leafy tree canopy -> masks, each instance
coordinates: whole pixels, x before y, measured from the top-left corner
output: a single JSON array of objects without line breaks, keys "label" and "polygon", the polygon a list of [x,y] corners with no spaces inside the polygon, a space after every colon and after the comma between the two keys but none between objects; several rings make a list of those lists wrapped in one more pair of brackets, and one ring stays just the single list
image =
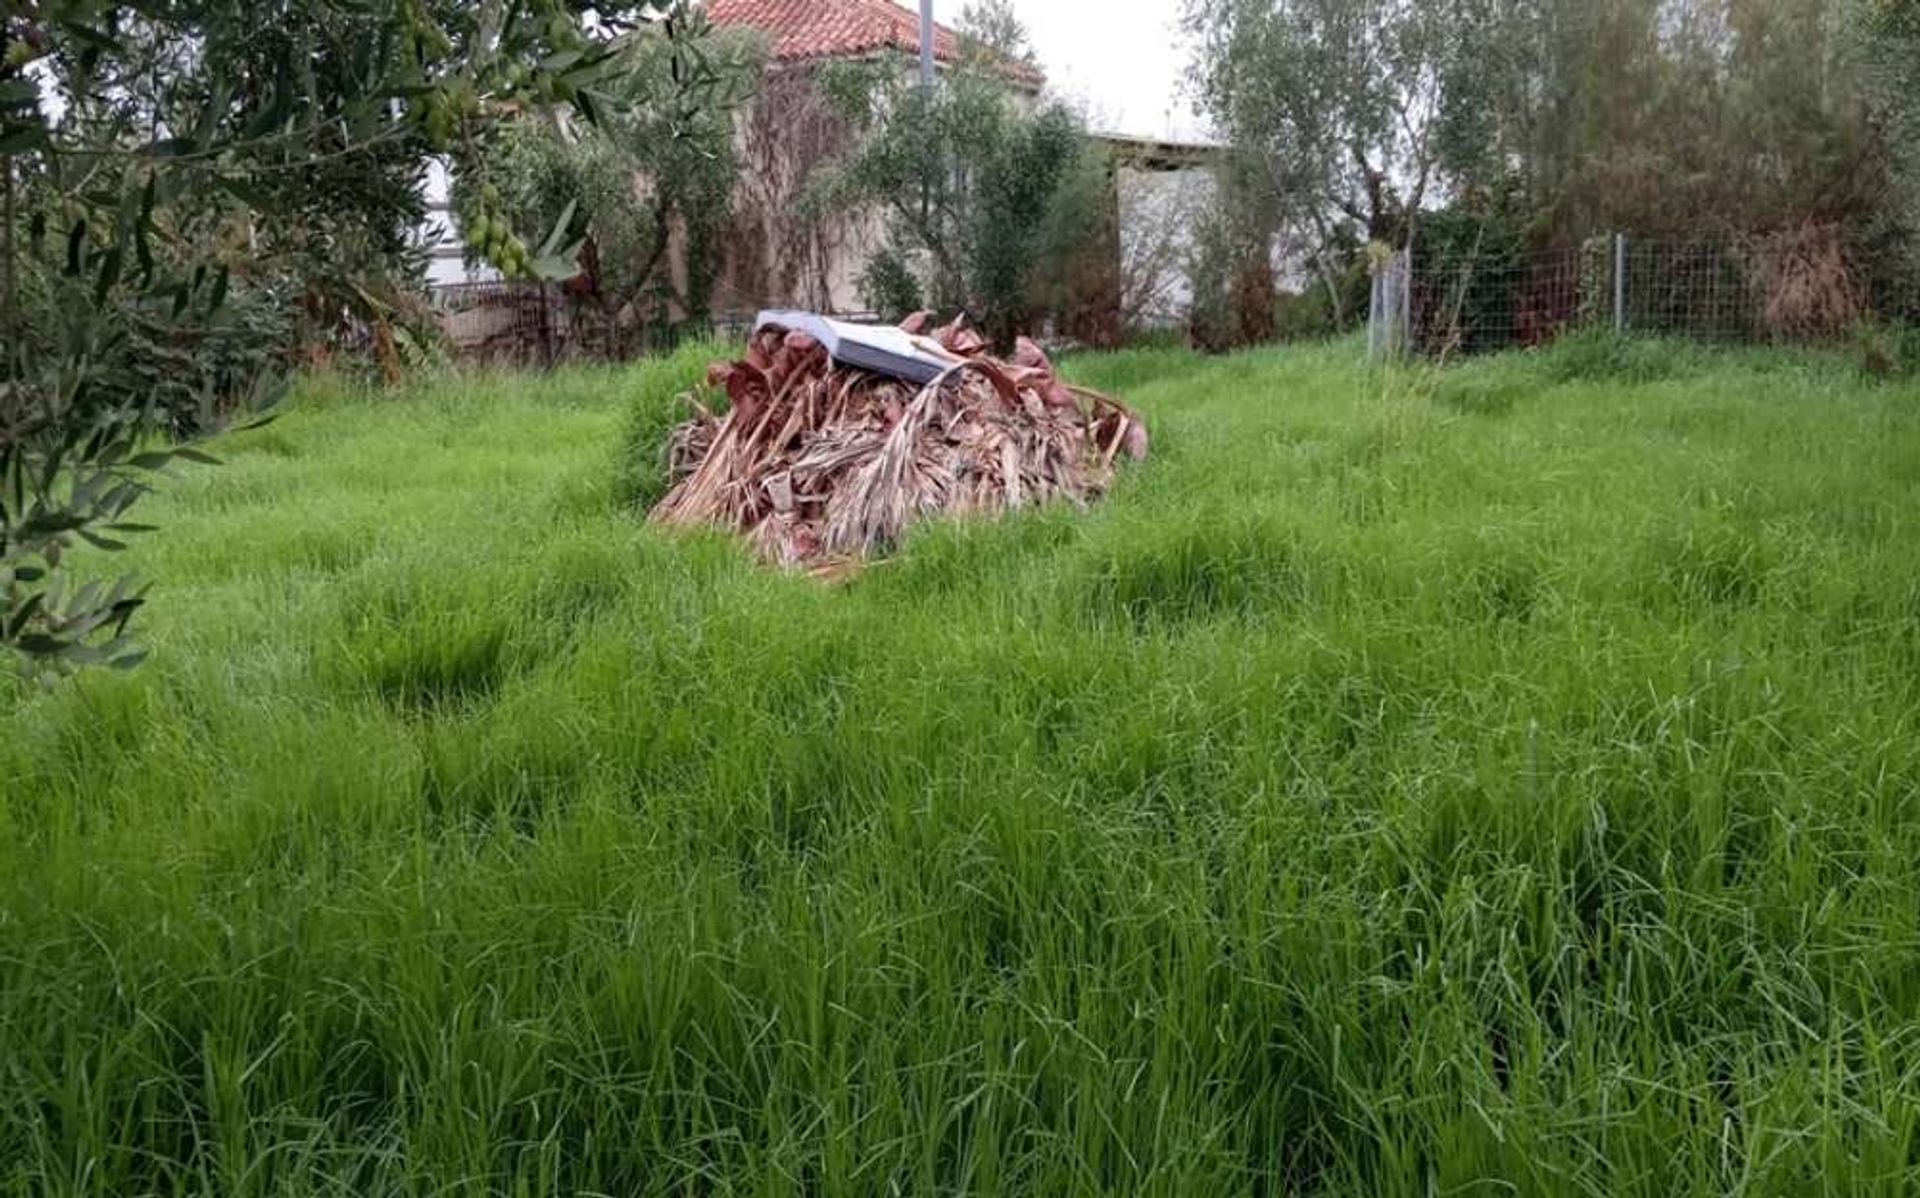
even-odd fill
[{"label": "leafy tree canopy", "polygon": [[[1373,241],[1399,246],[1416,237],[1421,211],[1444,206],[1516,226],[1503,230],[1530,244],[1569,242],[1616,230],[1663,237],[1755,233],[1809,221],[1845,230],[1856,245],[1914,241],[1920,222],[1908,201],[1916,161],[1914,31],[1920,9],[1909,0],[1242,0],[1188,0],[1186,18],[1197,44],[1191,75],[1201,107],[1231,140],[1272,200],[1280,229],[1315,267],[1340,265],[1336,247]],[[1877,250],[1859,256],[1874,263],[1896,260]]]},{"label": "leafy tree canopy", "polygon": [[946,74],[935,88],[923,90],[897,62],[847,65],[828,74],[825,85],[860,138],[852,154],[827,169],[821,183],[833,203],[876,206],[886,217],[889,244],[869,275],[893,306],[913,299],[944,311],[965,311],[990,336],[1004,344],[1043,318],[1051,271],[1077,257],[1080,239],[1105,233],[1098,225],[1057,219],[1061,205],[1081,201],[1085,189],[1074,187],[1089,149],[1078,115],[1062,104],[1042,104],[1033,112],[987,63],[973,63]]},{"label": "leafy tree canopy", "polygon": [[[593,125],[540,111],[499,123],[461,150],[454,198],[473,258],[490,258],[513,228],[550,228],[564,223],[570,242],[581,246],[579,296],[602,307],[608,320],[640,336],[679,322],[704,323],[740,168],[735,146],[735,118],[758,87],[763,56],[761,42],[733,31],[701,28],[682,38],[647,40],[628,53],[625,73],[608,84],[617,103]],[[681,271],[672,270],[671,249],[676,234],[681,238]]]},{"label": "leafy tree canopy", "polygon": [[[0,315],[0,644],[21,652],[32,668],[137,660],[123,634],[142,597],[134,583],[69,585],[65,559],[79,541],[110,552],[144,529],[128,516],[162,470],[205,455],[167,439],[269,400],[292,358],[283,323],[294,317],[329,328],[347,321],[387,337],[420,208],[418,185],[428,159],[479,139],[497,122],[559,104],[590,123],[617,109],[625,54],[646,39],[685,40],[700,24],[690,7],[551,0],[357,0],[351,4],[314,0],[15,0],[0,18]],[[562,228],[502,239],[497,264],[510,271],[572,270]]]},{"label": "leafy tree canopy", "polygon": [[1028,28],[1014,10],[1009,0],[971,0],[963,8],[956,27],[963,39],[990,55],[996,55],[1005,60],[1029,63],[1034,59]]}]

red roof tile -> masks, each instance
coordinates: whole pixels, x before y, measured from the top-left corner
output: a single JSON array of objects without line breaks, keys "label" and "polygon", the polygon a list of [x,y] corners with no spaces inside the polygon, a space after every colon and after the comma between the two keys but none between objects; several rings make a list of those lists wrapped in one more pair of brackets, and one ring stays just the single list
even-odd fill
[{"label": "red roof tile", "polygon": [[[708,0],[707,14],[716,26],[744,26],[760,29],[772,37],[774,59],[784,62],[826,58],[858,57],[889,49],[919,54],[918,16],[889,0]],[[935,59],[951,64],[961,59],[961,37],[945,25],[935,25]],[[1036,87],[1044,83],[1044,76],[1037,68],[1009,60],[1005,74],[1013,81]]]}]

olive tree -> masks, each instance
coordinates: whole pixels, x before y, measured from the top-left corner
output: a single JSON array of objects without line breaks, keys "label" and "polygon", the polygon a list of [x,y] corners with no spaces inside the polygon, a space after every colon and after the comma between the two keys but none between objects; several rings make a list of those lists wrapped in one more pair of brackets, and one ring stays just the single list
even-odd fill
[{"label": "olive tree", "polygon": [[1187,18],[1199,41],[1192,77],[1202,107],[1241,150],[1263,163],[1270,192],[1285,206],[1285,218],[1323,233],[1336,220],[1350,220],[1376,241],[1404,241],[1410,215],[1419,211],[1433,184],[1438,161],[1437,124],[1442,88],[1462,50],[1450,0],[1191,0]]},{"label": "olive tree", "polygon": [[1870,109],[1887,147],[1887,169],[1891,184],[1882,223],[1887,232],[1888,255],[1897,265],[1884,289],[1883,305],[1893,309],[1892,314],[1910,322],[1920,322],[1920,4],[1909,0],[1863,0],[1857,16],[1864,39],[1865,76]]},{"label": "olive tree", "polygon": [[[543,106],[568,105],[591,122],[614,103],[605,86],[634,39],[682,36],[686,5],[662,13],[638,4],[424,0],[139,0],[14,0],[0,17],[0,362],[0,645],[18,652],[30,671],[139,660],[125,633],[144,593],[133,581],[75,583],[68,558],[79,544],[111,552],[146,530],[132,512],[169,468],[212,459],[177,435],[205,433],[213,416],[253,410],[271,400],[289,365],[286,342],[272,330],[309,280],[276,270],[287,254],[334,263],[342,293],[372,295],[347,246],[390,249],[418,208],[417,185],[427,159],[481,135],[494,122]],[[514,230],[491,247],[510,273],[569,268],[560,233]],[[210,418],[182,421],[181,410],[196,405]]]},{"label": "olive tree", "polygon": [[[1662,238],[1765,236],[1810,225],[1860,248],[1912,189],[1898,185],[1903,97],[1913,94],[1912,0],[1305,0],[1188,0],[1187,17],[1198,47],[1192,73],[1201,105],[1246,159],[1259,163],[1286,233],[1329,286],[1369,241],[1398,248],[1418,238],[1423,216],[1444,208],[1462,219],[1446,226],[1474,245],[1482,229],[1513,245],[1570,244],[1615,230]],[[1878,249],[1852,256],[1867,264],[1889,260]]]},{"label": "olive tree", "polygon": [[565,227],[568,238],[580,246],[579,273],[570,290],[576,302],[599,309],[601,324],[620,341],[613,349],[634,350],[650,340],[671,339],[681,324],[706,325],[740,169],[735,144],[735,119],[756,93],[764,55],[761,40],[736,30],[713,30],[695,11],[677,37],[650,40],[633,48],[606,87],[619,102],[592,125],[538,112],[500,123],[461,151],[453,198],[476,257],[508,227]]},{"label": "olive tree", "polygon": [[1008,345],[1016,333],[1030,331],[1044,315],[1051,268],[1080,255],[1079,238],[1104,233],[1081,222],[1055,220],[1062,205],[1079,203],[1085,158],[1091,151],[1077,115],[1061,104],[1047,104],[1032,112],[1017,101],[994,61],[980,61],[952,71],[934,89],[921,89],[896,62],[851,66],[828,75],[826,86],[854,131],[854,149],[821,171],[821,193],[840,206],[875,208],[885,215],[889,242],[868,270],[869,297],[884,306],[919,305],[966,313],[995,341]]},{"label": "olive tree", "polygon": [[997,56],[1002,60],[1031,63],[1034,58],[1027,27],[1014,10],[1010,0],[969,0],[962,9],[956,28],[964,43],[986,57]]},{"label": "olive tree", "polygon": [[1447,91],[1473,76],[1461,66],[1469,58],[1468,29],[1459,12],[1475,0],[1187,0],[1186,19],[1197,46],[1190,77],[1199,107],[1233,143],[1233,162],[1222,174],[1222,211],[1211,221],[1213,253],[1202,257],[1196,291],[1219,293],[1222,279],[1232,280],[1240,331],[1271,325],[1255,292],[1277,241],[1295,248],[1301,266],[1325,293],[1327,309],[1337,321],[1349,306],[1345,297],[1360,248],[1370,243],[1404,246],[1440,181]]}]

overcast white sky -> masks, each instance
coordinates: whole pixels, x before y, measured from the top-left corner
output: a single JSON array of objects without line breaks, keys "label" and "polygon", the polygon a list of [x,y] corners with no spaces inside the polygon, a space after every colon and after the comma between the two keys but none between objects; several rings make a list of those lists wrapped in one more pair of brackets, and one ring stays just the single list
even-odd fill
[{"label": "overcast white sky", "polygon": [[[1190,138],[1205,135],[1205,123],[1194,115],[1182,87],[1188,49],[1178,27],[1179,4],[1162,0],[1013,0],[1014,9],[1026,24],[1042,67],[1055,91],[1086,105],[1091,123],[1097,130],[1147,136]],[[935,0],[936,19],[953,25],[964,6],[964,0]],[[917,0],[898,0],[907,7],[917,9]]]}]

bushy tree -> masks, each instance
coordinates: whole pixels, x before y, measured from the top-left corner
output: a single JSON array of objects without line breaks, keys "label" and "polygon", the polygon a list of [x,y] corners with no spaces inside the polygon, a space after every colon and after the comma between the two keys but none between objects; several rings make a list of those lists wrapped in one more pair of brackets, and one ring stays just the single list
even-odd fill
[{"label": "bushy tree", "polygon": [[1709,221],[1744,230],[1775,227],[1811,216],[1846,219],[1875,203],[1874,145],[1859,84],[1857,48],[1844,5],[1825,0],[1628,0],[1598,5],[1561,0],[1475,0],[1486,17],[1472,44],[1483,49],[1470,85],[1448,96],[1443,122],[1453,131],[1444,165],[1455,193],[1488,192],[1516,183],[1545,222],[1573,237],[1618,229],[1654,234],[1698,233]]},{"label": "bushy tree", "polygon": [[1860,168],[1876,151],[1867,122],[1847,5],[1820,0],[1274,0],[1193,0],[1188,15],[1202,40],[1195,71],[1204,105],[1241,149],[1266,157],[1283,203],[1356,222],[1371,239],[1399,245],[1422,206],[1522,191],[1544,223],[1575,236],[1625,226],[1649,231],[1715,216],[1751,227],[1861,206],[1874,180]]},{"label": "bushy tree", "polygon": [[1858,10],[1867,101],[1879,138],[1886,148],[1889,183],[1886,205],[1875,224],[1876,243],[1873,260],[1886,265],[1870,278],[1880,310],[1907,322],[1920,323],[1920,4],[1912,0],[1865,0]]},{"label": "bushy tree", "polygon": [[1463,55],[1465,29],[1450,10],[1453,0],[1190,0],[1187,19],[1199,39],[1192,77],[1203,107],[1245,157],[1264,167],[1267,186],[1285,221],[1326,239],[1334,223],[1352,221],[1370,239],[1397,243],[1407,236],[1409,214],[1419,211],[1433,185],[1438,156],[1436,134],[1443,82],[1455,76]]},{"label": "bushy tree", "polygon": [[604,324],[627,350],[672,334],[678,324],[706,325],[739,167],[734,134],[734,119],[754,93],[762,66],[759,43],[730,31],[712,31],[696,12],[683,36],[640,43],[625,57],[622,73],[605,84],[618,103],[592,125],[542,112],[503,122],[462,149],[453,197],[464,228],[478,232],[475,243],[484,243],[498,221],[522,228],[547,228],[563,221],[570,241],[581,248],[574,297],[599,309]]},{"label": "bushy tree", "polygon": [[[599,90],[630,40],[649,27],[671,40],[686,16],[623,3],[367,0],[345,5],[303,0],[135,0],[15,0],[0,17],[0,320],[7,339],[0,367],[0,641],[36,667],[136,660],[123,635],[142,598],[135,583],[70,585],[66,559],[79,541],[110,551],[144,528],[128,518],[161,470],[204,455],[166,438],[269,396],[286,363],[287,341],[268,324],[289,312],[291,287],[309,319],[330,320],[336,305],[378,307],[381,271],[397,258],[419,209],[417,184],[428,158],[529,107],[566,102],[590,118],[614,103]],[[529,271],[539,265],[519,233],[497,245],[502,266]]]},{"label": "bushy tree", "polygon": [[1214,203],[1198,216],[1187,273],[1192,296],[1187,331],[1194,345],[1211,352],[1221,352],[1269,340],[1274,330],[1275,287],[1273,254],[1280,207],[1262,161],[1248,153],[1228,153],[1217,165]]},{"label": "bushy tree", "polygon": [[[1002,343],[1036,327],[1044,316],[1048,268],[1079,252],[1078,239],[1101,232],[1050,219],[1058,206],[1080,195],[1069,185],[1089,148],[1077,115],[1061,104],[1044,104],[1031,113],[996,70],[976,65],[948,73],[932,90],[920,87],[898,61],[848,66],[828,74],[825,85],[856,132],[857,146],[845,159],[827,166],[818,182],[830,203],[877,207],[887,219],[889,257],[871,277],[897,276],[900,263],[924,262],[924,300],[942,311],[964,311],[991,337]],[[1070,244],[1055,244],[1049,234],[1071,236]]]},{"label": "bushy tree", "polygon": [[1477,81],[1473,24],[1466,11],[1480,0],[1188,0],[1186,13],[1197,47],[1191,78],[1200,106],[1229,138],[1234,151],[1220,192],[1224,209],[1206,226],[1196,277],[1195,337],[1209,345],[1245,343],[1273,324],[1267,310],[1274,297],[1256,295],[1259,278],[1272,279],[1271,249],[1277,239],[1294,248],[1297,268],[1313,279],[1336,328],[1347,314],[1346,293],[1368,243],[1400,247],[1413,237],[1418,214],[1441,185],[1450,97],[1467,80]]},{"label": "bushy tree", "polygon": [[1440,208],[1482,226],[1502,246],[1570,245],[1613,230],[1664,238],[1779,236],[1805,225],[1838,231],[1857,265],[1889,260],[1870,243],[1895,237],[1886,220],[1912,189],[1898,186],[1903,98],[1916,93],[1912,47],[1898,31],[1912,16],[1911,0],[1262,0],[1190,0],[1187,13],[1199,47],[1193,71],[1203,106],[1245,155],[1263,163],[1291,243],[1304,249],[1301,263],[1328,277],[1349,267],[1333,247],[1372,241],[1397,248],[1418,238],[1423,211]]},{"label": "bushy tree", "polygon": [[964,41],[978,50],[983,61],[990,63],[996,57],[1002,62],[1031,63],[1033,56],[1028,29],[1014,10],[1010,0],[970,0],[962,9],[956,28]]}]

